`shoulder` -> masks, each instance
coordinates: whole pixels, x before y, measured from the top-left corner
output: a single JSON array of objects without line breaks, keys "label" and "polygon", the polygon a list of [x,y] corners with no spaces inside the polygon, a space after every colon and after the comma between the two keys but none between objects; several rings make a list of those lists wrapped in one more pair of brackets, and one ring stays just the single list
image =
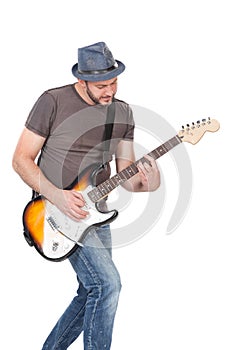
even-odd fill
[{"label": "shoulder", "polygon": [[59,87],[49,89],[44,92],[45,95],[49,95],[56,99],[57,98],[62,96],[66,96],[74,93],[74,86],[73,84],[70,84],[66,85]]},{"label": "shoulder", "polygon": [[84,104],[80,98],[78,98],[78,95],[73,84],[63,86],[49,89],[43,92],[43,99],[46,101],[50,101],[50,103],[54,105],[55,109],[58,111],[60,107],[63,109],[65,105],[69,110],[75,108],[75,110],[78,108],[82,109]]},{"label": "shoulder", "polygon": [[51,88],[45,91],[46,92],[52,94],[60,94],[68,91],[73,90],[73,88],[74,84],[68,84],[63,86],[52,88]]},{"label": "shoulder", "polygon": [[122,106],[123,108],[128,109],[130,108],[129,104],[122,100],[115,98],[114,99],[114,103],[115,101],[116,105]]},{"label": "shoulder", "polygon": [[114,101],[116,105],[116,119],[118,122],[123,121],[130,125],[134,125],[134,120],[133,113],[132,109],[129,104],[122,100],[116,99],[114,99]]},{"label": "shoulder", "polygon": [[132,115],[132,110],[129,104],[122,100],[118,99],[117,100],[115,97],[114,102],[116,105],[116,106],[118,112],[120,111],[125,114],[130,115]]},{"label": "shoulder", "polygon": [[35,104],[35,106],[40,105],[38,104],[47,105],[54,105],[62,96],[66,97],[72,93],[72,84],[60,87],[54,88],[53,88],[46,90],[40,95]]}]

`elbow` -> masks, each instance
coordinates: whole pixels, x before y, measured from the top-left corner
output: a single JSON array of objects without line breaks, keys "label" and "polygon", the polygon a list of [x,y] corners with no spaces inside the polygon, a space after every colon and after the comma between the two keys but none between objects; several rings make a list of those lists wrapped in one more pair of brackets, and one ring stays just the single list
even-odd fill
[{"label": "elbow", "polygon": [[20,165],[20,160],[14,153],[12,160],[12,166],[13,170],[17,173],[19,173]]},{"label": "elbow", "polygon": [[17,172],[18,166],[18,162],[16,160],[15,156],[13,156],[12,161],[12,167],[15,172]]}]

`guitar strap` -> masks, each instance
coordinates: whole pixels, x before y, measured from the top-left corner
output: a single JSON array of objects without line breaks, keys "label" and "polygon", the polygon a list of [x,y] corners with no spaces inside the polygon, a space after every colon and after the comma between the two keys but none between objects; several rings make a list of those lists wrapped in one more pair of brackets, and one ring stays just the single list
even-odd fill
[{"label": "guitar strap", "polygon": [[111,139],[115,116],[115,102],[113,102],[109,105],[108,105],[106,121],[105,124],[105,128],[103,136],[103,166],[105,166],[109,160],[110,158],[109,152]]}]

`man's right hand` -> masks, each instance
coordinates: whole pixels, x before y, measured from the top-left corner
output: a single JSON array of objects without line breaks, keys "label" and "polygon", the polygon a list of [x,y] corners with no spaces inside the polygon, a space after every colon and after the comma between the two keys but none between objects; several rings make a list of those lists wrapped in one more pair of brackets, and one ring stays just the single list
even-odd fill
[{"label": "man's right hand", "polygon": [[52,200],[53,204],[64,213],[64,214],[77,221],[79,221],[86,218],[89,214],[89,212],[81,208],[84,207],[85,203],[84,199],[81,193],[76,191],[77,190],[65,190],[57,189],[54,193]]}]

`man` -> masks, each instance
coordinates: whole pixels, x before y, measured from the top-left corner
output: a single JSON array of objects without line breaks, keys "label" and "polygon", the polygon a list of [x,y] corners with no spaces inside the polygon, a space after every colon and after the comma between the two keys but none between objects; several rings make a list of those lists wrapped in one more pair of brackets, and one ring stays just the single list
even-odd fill
[{"label": "man", "polygon": [[[125,67],[123,63],[114,59],[104,41],[78,49],[78,63],[73,66],[72,72],[79,82],[62,87],[49,90],[42,94],[34,106],[26,122],[25,127],[19,139],[13,158],[13,168],[20,176],[35,192],[39,193],[71,219],[79,221],[84,219],[89,215],[82,193],[73,189],[67,190],[68,185],[72,183],[80,171],[97,160],[101,162],[103,158],[101,143],[108,106],[115,103],[115,122],[113,129],[108,161],[115,155],[117,172],[121,171],[135,161],[133,143],[133,134],[134,126],[132,112],[128,104],[115,98],[117,90],[117,78],[124,71]],[[83,243],[69,258],[72,266],[76,272],[79,286],[77,294],[57,323],[44,344],[43,350],[63,350],[68,348],[83,331],[84,335],[84,349],[107,350],[111,345],[113,325],[121,286],[120,277],[111,257],[111,235],[109,225],[105,225],[89,232]],[[160,185],[160,176],[156,163],[153,158],[146,155],[148,162],[138,164],[138,173],[124,183],[126,189],[132,191],[155,191]],[[109,165],[100,173],[100,179],[109,177]],[[40,153],[39,164],[35,161]]]}]

